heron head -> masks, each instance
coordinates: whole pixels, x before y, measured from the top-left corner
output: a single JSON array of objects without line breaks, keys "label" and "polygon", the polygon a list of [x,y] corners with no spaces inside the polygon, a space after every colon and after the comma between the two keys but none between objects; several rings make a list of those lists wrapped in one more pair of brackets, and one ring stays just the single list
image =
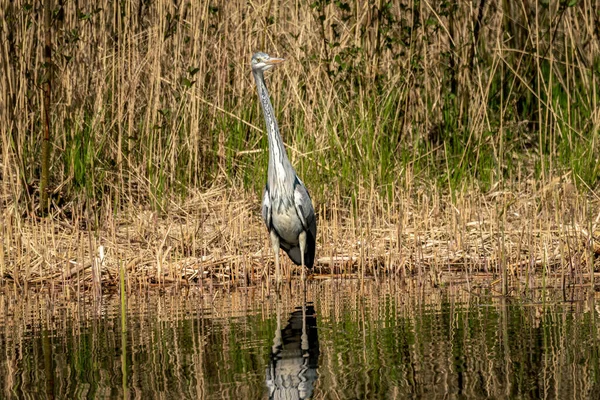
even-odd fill
[{"label": "heron head", "polygon": [[267,54],[263,52],[258,52],[253,55],[251,61],[253,71],[260,71],[264,72],[270,69],[276,65],[284,61],[284,59],[280,58],[272,57]]}]

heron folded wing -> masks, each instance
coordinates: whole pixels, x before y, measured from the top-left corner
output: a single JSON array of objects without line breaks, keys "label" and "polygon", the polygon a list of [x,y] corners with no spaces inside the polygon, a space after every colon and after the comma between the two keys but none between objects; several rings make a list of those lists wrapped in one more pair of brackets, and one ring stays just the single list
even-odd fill
[{"label": "heron folded wing", "polygon": [[307,190],[300,180],[296,177],[296,183],[294,187],[294,203],[296,211],[305,231],[310,232],[315,238],[316,234],[316,224],[315,215],[311,200]]},{"label": "heron folded wing", "polygon": [[263,190],[262,211],[262,216],[265,223],[268,229],[272,228],[271,227],[271,205],[269,192],[268,183]]}]

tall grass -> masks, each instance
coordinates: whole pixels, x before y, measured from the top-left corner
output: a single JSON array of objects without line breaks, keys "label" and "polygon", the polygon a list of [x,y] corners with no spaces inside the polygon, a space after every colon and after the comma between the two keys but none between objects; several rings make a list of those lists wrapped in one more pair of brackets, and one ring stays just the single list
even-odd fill
[{"label": "tall grass", "polygon": [[377,187],[404,182],[407,168],[425,179],[459,188],[463,180],[476,180],[486,188],[503,179],[516,179],[518,168],[525,168],[542,183],[571,170],[578,184],[596,187],[600,175],[598,133],[598,75],[600,68],[597,3],[591,1],[538,3],[488,2],[438,3],[415,1],[375,5],[368,2],[261,3],[155,2],[103,2],[81,8],[71,2],[54,4],[51,23],[52,61],[45,60],[43,6],[16,1],[3,6],[3,57],[2,102],[5,106],[2,125],[4,193],[23,201],[39,185],[44,128],[43,113],[44,83],[52,81],[51,126],[53,145],[50,189],[55,203],[81,198],[121,203],[145,201],[159,206],[167,194],[185,194],[190,187],[203,187],[223,176],[258,191],[262,185],[267,152],[248,62],[251,52],[262,49],[289,59],[268,81],[291,157],[317,197],[321,197],[326,183],[340,184],[347,195],[373,179]]},{"label": "tall grass", "polygon": [[[435,2],[415,0],[402,2],[286,1],[158,2],[51,2],[51,62],[45,58],[43,4],[18,1],[2,4],[0,51],[3,73],[0,79],[1,203],[10,213],[1,217],[9,223],[44,210],[39,198],[44,134],[44,86],[51,81],[50,118],[51,155],[48,188],[50,211],[60,220],[74,221],[83,229],[114,228],[118,210],[144,206],[163,216],[173,205],[220,183],[258,194],[263,188],[268,154],[262,119],[248,62],[253,51],[262,50],[288,59],[283,67],[266,78],[290,157],[327,220],[333,205],[365,220],[351,222],[358,232],[366,232],[384,214],[386,223],[407,222],[402,207],[408,197],[417,206],[439,211],[440,198],[447,195],[456,209],[470,195],[529,187],[529,194],[543,192],[557,181],[585,194],[598,187],[600,179],[599,100],[600,44],[597,28],[599,3],[591,0],[544,2]],[[451,215],[452,232],[458,232],[469,221]],[[511,204],[504,196],[495,213],[502,216]],[[539,206],[552,214],[552,201]],[[535,212],[529,213],[535,231]],[[583,218],[596,215],[593,207]]]}]

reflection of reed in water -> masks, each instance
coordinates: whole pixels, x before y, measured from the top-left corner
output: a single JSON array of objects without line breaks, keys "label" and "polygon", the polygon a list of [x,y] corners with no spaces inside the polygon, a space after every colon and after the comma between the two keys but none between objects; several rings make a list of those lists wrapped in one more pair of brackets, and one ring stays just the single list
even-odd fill
[{"label": "reflection of reed in water", "polygon": [[299,307],[290,316],[287,326],[281,330],[281,315],[280,304],[278,304],[277,317],[277,328],[271,353],[271,360],[266,372],[266,382],[270,399],[306,399],[311,398],[317,378],[317,368],[319,353],[319,346],[315,311],[313,305],[309,303]]}]

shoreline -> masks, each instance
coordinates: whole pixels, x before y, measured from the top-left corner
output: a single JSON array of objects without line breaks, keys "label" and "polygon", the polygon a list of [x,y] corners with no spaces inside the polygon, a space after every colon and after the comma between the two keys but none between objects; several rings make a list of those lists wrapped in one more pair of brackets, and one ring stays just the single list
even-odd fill
[{"label": "shoreline", "polygon": [[[556,184],[536,191],[475,193],[468,191],[458,194],[454,202],[449,195],[419,190],[387,201],[365,190],[357,193],[355,207],[342,207],[342,199],[334,199],[328,204],[316,203],[318,223],[317,257],[313,273],[340,278],[378,278],[385,275],[400,277],[422,276],[438,285],[444,273],[488,274],[491,280],[501,279],[506,289],[520,286],[530,276],[550,276],[571,284],[594,283],[594,272],[600,264],[600,201],[571,192],[566,194],[564,185]],[[92,287],[99,267],[102,286],[118,285],[120,265],[124,265],[129,286],[160,285],[256,284],[272,278],[273,260],[267,233],[259,214],[259,202],[254,194],[221,186],[195,193],[182,203],[172,202],[163,215],[137,206],[97,218],[100,228],[93,230],[85,229],[90,224],[84,218],[62,219],[53,216],[36,221],[17,218],[8,206],[3,213],[2,285],[82,285]],[[282,256],[284,280],[296,279],[300,269]]]}]

